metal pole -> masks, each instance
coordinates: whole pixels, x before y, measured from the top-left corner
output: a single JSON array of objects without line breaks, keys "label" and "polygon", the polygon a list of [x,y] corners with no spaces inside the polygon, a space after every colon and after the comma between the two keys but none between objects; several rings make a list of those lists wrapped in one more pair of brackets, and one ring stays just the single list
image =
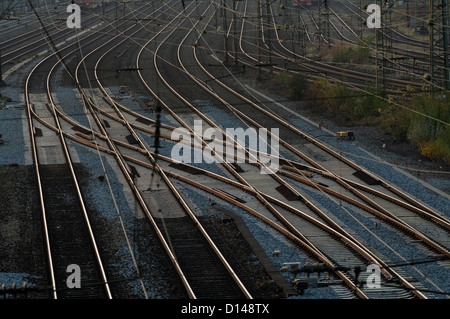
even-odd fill
[{"label": "metal pole", "polygon": [[442,14],[443,40],[443,44],[444,56],[443,54],[444,62],[444,73],[445,81],[444,85],[447,90],[450,90],[450,58],[449,54],[450,38],[450,26],[449,24],[450,18],[448,15],[450,14],[448,6],[448,0],[442,0]]},{"label": "metal pole", "polygon": [[324,39],[330,46],[330,24],[329,17],[330,13],[328,0],[322,0],[322,3],[320,4],[319,11],[319,31],[320,41],[321,43]]},{"label": "metal pole", "polygon": [[406,0],[406,13],[407,25],[408,29],[411,25],[410,11],[409,4],[409,0]]},{"label": "metal pole", "polygon": [[429,7],[430,7],[428,24],[429,30],[429,61],[430,67],[429,65],[430,70],[429,71],[431,76],[430,89],[431,91],[432,85],[431,83],[434,81],[434,58],[433,56],[434,52],[433,35],[434,37],[433,22],[434,24],[433,17],[433,0],[429,0]]},{"label": "metal pole", "polygon": [[261,53],[260,32],[261,28],[260,23],[260,1],[262,0],[256,0],[257,2],[257,39],[258,57],[257,80],[260,80],[261,78]]},{"label": "metal pole", "polygon": [[270,17],[271,17],[269,13],[270,9],[270,5],[268,0],[266,0],[266,6],[267,24],[268,38],[269,56],[269,61],[270,67],[269,65],[270,71],[270,75],[273,76],[272,57],[272,51],[271,34]]},{"label": "metal pole", "polygon": [[391,6],[389,0],[384,0],[381,12],[382,12],[382,47],[383,57],[382,64],[383,86],[383,90],[385,90],[387,86],[386,79],[386,75],[388,68],[388,61],[390,58],[392,50],[392,33],[390,28],[391,24]]},{"label": "metal pole", "polygon": [[6,87],[7,85],[3,80],[2,69],[1,65],[2,61],[1,56],[1,48],[0,50],[0,87]]},{"label": "metal pole", "polygon": [[374,28],[375,36],[375,53],[376,71],[376,75],[375,73],[376,79],[376,87],[378,93],[379,83],[379,57],[378,48],[379,36],[379,32],[377,28]]},{"label": "metal pole", "polygon": [[[358,17],[357,18],[359,22],[358,21],[359,33],[359,38],[362,39],[363,37],[363,32],[362,27],[363,29],[363,24]],[[361,0],[359,0],[359,8],[362,9],[362,4]]]},{"label": "metal pole", "polygon": [[225,0],[222,0],[223,18],[223,25],[224,31],[223,29],[224,35],[224,47],[225,61],[228,62],[228,41],[227,34],[228,30],[227,23],[227,18],[225,6]]},{"label": "metal pole", "polygon": [[236,18],[237,18],[236,13],[237,8],[236,7],[236,0],[234,0],[232,1],[233,11],[233,47],[235,64],[238,64],[237,47],[237,40],[236,23],[237,23]]}]

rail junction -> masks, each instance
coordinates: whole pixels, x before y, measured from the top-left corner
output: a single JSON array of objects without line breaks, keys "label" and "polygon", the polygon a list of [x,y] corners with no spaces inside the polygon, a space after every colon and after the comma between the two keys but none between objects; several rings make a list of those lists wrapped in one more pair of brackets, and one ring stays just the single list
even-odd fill
[{"label": "rail junction", "polygon": [[[355,91],[364,90],[367,82],[380,83],[381,74],[369,74],[329,64],[304,53],[308,41],[331,47],[331,38],[356,43],[360,30],[353,28],[353,19],[365,20],[368,14],[353,1],[330,1],[329,33],[322,32],[316,13],[318,3],[271,1],[198,1],[94,2],[82,5],[82,29],[67,29],[65,18],[67,13],[64,6],[35,7],[30,14],[0,25],[1,72],[6,83],[17,79],[22,116],[25,156],[30,169],[27,174],[33,224],[39,244],[30,245],[38,271],[23,288],[3,288],[4,294],[27,292],[27,297],[63,299],[167,298],[206,299],[303,298],[315,290],[336,299],[450,299],[450,213],[412,195],[291,122],[294,112],[269,99],[255,85],[278,73],[307,74],[309,82],[320,76],[349,84]],[[402,77],[383,77],[383,84],[391,94],[408,85],[420,88],[431,83],[423,77],[429,56],[423,53],[428,43],[391,31],[387,35],[396,43],[414,43],[414,49],[402,50],[418,63],[410,64],[391,60],[383,65],[383,72],[396,71]],[[223,148],[234,161],[179,163],[171,152],[181,141],[172,137],[181,129],[189,136],[182,146],[196,148],[214,158],[221,146],[194,129],[199,121],[203,130],[214,130],[230,148]],[[278,129],[278,136],[267,130],[265,152],[253,149],[227,132],[227,128]],[[68,266],[78,265],[82,275],[80,288],[69,288]],[[345,131],[331,138],[350,136],[346,144],[356,140],[352,133]],[[279,166],[275,169],[261,158],[276,160]],[[450,203],[448,193],[433,193]],[[17,165],[1,163],[11,171]],[[431,85],[442,88],[443,79]]]}]

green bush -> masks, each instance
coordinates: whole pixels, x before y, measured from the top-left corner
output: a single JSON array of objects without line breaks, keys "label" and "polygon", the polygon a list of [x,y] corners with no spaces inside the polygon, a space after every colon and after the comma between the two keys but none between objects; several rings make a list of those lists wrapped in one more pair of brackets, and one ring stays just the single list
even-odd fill
[{"label": "green bush", "polygon": [[291,74],[287,72],[284,72],[279,74],[274,75],[272,82],[275,87],[279,87],[282,91],[288,95],[290,99],[295,100],[299,100],[304,98],[304,93],[308,85],[305,77],[299,74]]},{"label": "green bush", "polygon": [[377,97],[375,88],[368,87],[364,90],[368,93],[362,93],[356,92],[351,89],[344,83],[337,82],[333,83],[325,79],[319,79],[310,85],[306,91],[307,103],[310,109],[319,114],[334,118],[339,124],[348,126],[357,125],[372,125],[376,124],[381,111],[385,103]]},{"label": "green bush", "polygon": [[378,122],[378,126],[382,131],[391,135],[400,141],[408,141],[411,117],[409,112],[402,108],[391,104],[381,110],[380,115]]},{"label": "green bush", "polygon": [[420,148],[423,155],[431,159],[437,159],[450,165],[450,125],[445,123],[450,123],[450,97],[439,93],[420,93],[413,96],[410,101],[410,107],[421,114],[413,113],[409,130],[409,140],[417,144]]},{"label": "green bush", "polygon": [[371,56],[370,58],[371,49],[369,45],[361,40],[359,45],[351,45],[340,43],[341,44],[336,44],[331,47],[319,47],[319,53],[322,60],[338,63],[344,63],[356,65],[367,65],[371,64]]},{"label": "green bush", "polygon": [[350,46],[344,46],[337,50],[333,57],[333,62],[343,63],[356,64],[370,64],[370,48],[357,46],[358,47]]},{"label": "green bush", "polygon": [[323,78],[319,78],[309,85],[302,76],[291,75],[284,73],[274,77],[274,85],[282,87],[292,100],[304,100],[304,105],[315,113],[332,119],[342,126],[365,125],[376,126],[386,133],[388,133],[400,141],[408,141],[419,146],[423,155],[428,158],[450,164],[450,125],[445,123],[450,123],[450,96],[439,93],[432,93],[424,91],[415,91],[410,87],[406,87],[404,93],[396,96],[387,98],[382,92],[377,91],[375,87],[367,86],[362,93],[353,91],[345,83],[333,82]]}]

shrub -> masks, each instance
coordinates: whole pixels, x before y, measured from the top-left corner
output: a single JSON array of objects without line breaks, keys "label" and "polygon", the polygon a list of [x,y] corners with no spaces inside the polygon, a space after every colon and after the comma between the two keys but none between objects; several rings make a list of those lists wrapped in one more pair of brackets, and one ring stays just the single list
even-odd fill
[{"label": "shrub", "polygon": [[304,93],[308,85],[305,77],[299,74],[290,74],[287,72],[283,72],[283,73],[275,75],[273,79],[273,85],[280,88],[288,95],[290,99],[295,100],[299,100],[304,98]]},{"label": "shrub", "polygon": [[[428,158],[438,160],[450,164],[450,126],[443,123],[450,123],[450,98],[439,93],[422,93],[414,95],[410,102],[410,107],[414,110],[421,113],[412,115],[412,117],[409,134],[409,140],[416,143],[420,147],[422,154]],[[428,115],[425,116],[420,114]]]},{"label": "shrub", "polygon": [[337,63],[345,63],[357,65],[365,64],[366,65],[371,63],[370,55],[371,51],[370,46],[366,44],[361,41],[361,45],[335,44],[331,48],[325,47],[320,47],[320,55],[322,59]]},{"label": "shrub", "polygon": [[446,163],[450,165],[450,125],[444,123],[450,123],[450,96],[446,96],[441,93],[431,93],[424,91],[416,91],[411,87],[406,87],[404,93],[388,99],[373,87],[367,86],[362,94],[353,91],[345,83],[333,82],[323,78],[319,78],[309,85],[303,77],[284,73],[277,76],[274,80],[274,84],[284,88],[288,93],[291,99],[304,100],[307,107],[315,113],[331,118],[341,125],[349,126],[356,125],[369,125],[376,126],[386,133],[390,134],[400,141],[408,141],[419,146],[423,156]]}]

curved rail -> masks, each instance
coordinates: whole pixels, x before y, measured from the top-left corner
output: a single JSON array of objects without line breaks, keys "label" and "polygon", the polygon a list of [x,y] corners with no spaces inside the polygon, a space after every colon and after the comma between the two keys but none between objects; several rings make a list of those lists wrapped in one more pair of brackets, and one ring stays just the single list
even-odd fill
[{"label": "curved rail", "polygon": [[[32,120],[33,116],[32,115],[28,88],[31,76],[36,69],[43,63],[54,55],[50,55],[35,66],[29,74],[25,83],[25,96],[27,108],[28,120],[33,153],[33,157],[38,184],[38,188],[45,231],[45,235],[50,269],[50,274],[53,290],[53,295],[56,300],[57,296],[55,274],[53,268],[53,261],[51,251],[51,244],[49,238],[45,202],[41,181],[36,142],[34,138],[35,132]],[[108,298],[112,299],[112,296],[106,275],[89,219],[81,190],[74,170],[72,161],[61,128],[59,120],[54,110],[55,106],[52,100],[50,91],[46,91],[49,98],[57,127],[55,128],[60,136],[60,140],[63,148],[66,160],[69,166],[73,181],[75,185],[77,194],[83,213],[94,250],[95,254],[101,273]],[[49,83],[49,76],[47,79],[47,86]]]},{"label": "curved rail", "polygon": [[[165,174],[158,166],[153,156],[130,124],[123,115],[122,115],[117,103],[107,92],[102,85],[97,75],[98,66],[102,59],[123,42],[126,40],[120,41],[120,43],[106,51],[96,62],[94,69],[95,78],[100,89],[108,99],[110,104],[118,115],[120,119],[125,125],[142,148],[141,154],[145,154],[149,158],[150,162],[156,165],[155,169],[161,176],[166,184],[185,210],[188,215],[194,222],[216,254],[224,265],[243,293],[246,298],[251,298],[250,294],[235,272],[215,244],[206,231],[202,226],[194,214],[181,195]],[[172,259],[177,266],[176,267],[179,272],[184,284],[192,298],[195,298],[195,295],[181,270],[176,259]],[[152,220],[152,224],[156,227],[156,224],[151,216],[147,216]],[[83,60],[96,51],[96,49],[84,57]],[[182,13],[181,13],[174,17],[173,21],[179,18]],[[151,215],[147,208],[145,209],[147,215]],[[81,60],[77,67],[77,71],[82,62]],[[161,29],[156,36],[164,31]],[[134,185],[135,192],[138,192],[136,187]],[[166,249],[171,249],[167,244]],[[107,135],[106,130],[102,134]]]}]

